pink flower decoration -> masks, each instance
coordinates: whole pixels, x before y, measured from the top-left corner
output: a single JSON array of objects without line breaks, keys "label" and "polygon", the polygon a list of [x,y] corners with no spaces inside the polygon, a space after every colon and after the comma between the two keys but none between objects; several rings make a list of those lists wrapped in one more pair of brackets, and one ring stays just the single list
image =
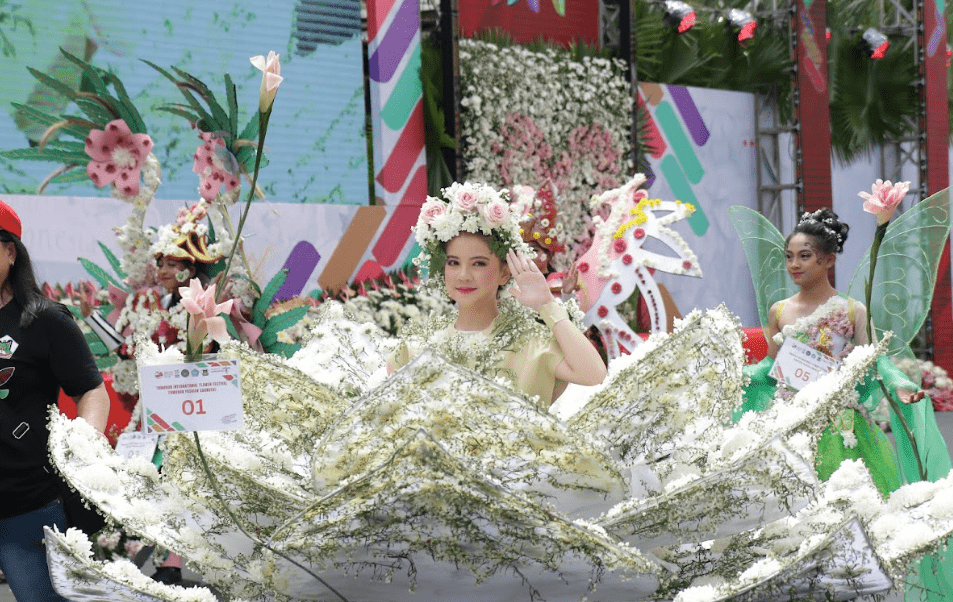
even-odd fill
[{"label": "pink flower decoration", "polygon": [[263,72],[260,88],[259,107],[260,113],[266,113],[271,109],[279,86],[282,82],[283,78],[280,74],[280,55],[270,50],[267,56],[259,55],[250,58],[250,63]]},{"label": "pink flower decoration", "polygon": [[614,282],[611,287],[611,290],[613,294],[620,294],[622,290],[622,285],[618,282]]},{"label": "pink flower decoration", "polygon": [[601,318],[605,318],[608,314],[609,313],[608,308],[604,306],[600,306],[597,311],[598,316]]},{"label": "pink flower decoration", "polygon": [[138,194],[141,165],[153,147],[152,139],[147,134],[133,134],[122,118],[108,123],[104,130],[91,130],[85,141],[85,153],[93,159],[87,164],[87,174],[94,184],[100,188],[111,183],[125,196],[134,196]]},{"label": "pink flower decoration", "polygon": [[455,208],[462,212],[469,212],[475,210],[479,199],[472,191],[462,191],[452,200]]},{"label": "pink flower decoration", "polygon": [[509,208],[507,204],[501,201],[493,201],[482,208],[482,214],[486,221],[493,226],[499,226],[505,222],[509,213]]},{"label": "pink flower decoration", "polygon": [[578,264],[577,268],[580,273],[584,273],[588,272],[589,268],[590,267],[588,263],[584,262]]},{"label": "pink flower decoration", "polygon": [[625,254],[622,258],[623,264],[626,265],[630,265],[633,261],[633,257],[629,254]]},{"label": "pink flower decoration", "polygon": [[863,210],[876,216],[878,225],[882,225],[890,220],[895,213],[897,208],[909,190],[910,182],[900,182],[893,184],[888,180],[877,179],[871,188],[872,193],[861,192],[857,194],[864,199]]},{"label": "pink flower decoration", "polygon": [[613,250],[618,253],[624,253],[627,249],[627,242],[623,239],[616,239],[613,243]]},{"label": "pink flower decoration", "polygon": [[432,224],[437,217],[446,213],[447,211],[448,205],[440,200],[430,199],[424,203],[421,209],[419,220],[426,224]]},{"label": "pink flower decoration", "polygon": [[683,269],[688,270],[692,268],[692,262],[688,260],[684,260],[682,264]]},{"label": "pink flower decoration", "polygon": [[224,318],[220,317],[219,313],[229,314],[233,303],[231,299],[219,304],[215,303],[216,286],[212,284],[208,289],[203,291],[201,283],[196,277],[190,281],[189,287],[180,287],[179,292],[182,298],[182,304],[191,316],[188,332],[190,348],[194,351],[200,350],[206,335],[210,335],[216,342],[223,343],[229,339]]},{"label": "pink flower decoration", "polygon": [[236,174],[231,173],[226,167],[220,156],[220,153],[228,153],[223,140],[207,132],[201,132],[200,137],[204,142],[194,153],[193,171],[200,176],[201,182],[199,188],[200,195],[208,201],[213,202],[224,184],[226,191],[231,191],[238,187],[240,181]]},{"label": "pink flower decoration", "polygon": [[641,239],[645,237],[645,230],[641,228],[636,228],[633,234],[636,239]]}]

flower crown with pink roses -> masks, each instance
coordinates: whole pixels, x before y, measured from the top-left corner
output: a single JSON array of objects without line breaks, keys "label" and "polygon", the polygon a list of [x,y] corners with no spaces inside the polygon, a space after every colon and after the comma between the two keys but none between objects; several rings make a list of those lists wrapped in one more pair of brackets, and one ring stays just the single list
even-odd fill
[{"label": "flower crown with pink roses", "polygon": [[445,244],[462,232],[482,234],[486,236],[491,251],[504,262],[507,252],[512,249],[533,257],[534,253],[522,239],[519,226],[519,216],[511,210],[507,190],[499,191],[485,184],[467,182],[454,184],[441,190],[442,198],[428,197],[422,207],[414,230],[417,243],[423,248],[426,255],[421,257],[421,262],[428,262],[430,276],[440,278],[446,261]]}]

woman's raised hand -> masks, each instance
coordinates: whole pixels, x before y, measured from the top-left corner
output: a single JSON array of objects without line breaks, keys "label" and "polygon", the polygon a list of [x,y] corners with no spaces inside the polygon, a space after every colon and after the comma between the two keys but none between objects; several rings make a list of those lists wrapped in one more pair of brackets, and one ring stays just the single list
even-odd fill
[{"label": "woman's raised hand", "polygon": [[547,281],[536,265],[530,259],[510,249],[506,259],[509,270],[516,283],[516,287],[511,287],[508,291],[518,302],[531,308],[537,310],[553,300]]}]

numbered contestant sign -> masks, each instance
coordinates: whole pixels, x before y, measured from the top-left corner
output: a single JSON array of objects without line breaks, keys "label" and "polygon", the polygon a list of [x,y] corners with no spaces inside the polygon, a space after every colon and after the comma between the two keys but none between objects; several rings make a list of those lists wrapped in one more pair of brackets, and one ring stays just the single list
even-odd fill
[{"label": "numbered contestant sign", "polygon": [[799,390],[837,367],[838,362],[829,356],[791,337],[787,337],[777,355],[769,375],[791,388]]},{"label": "numbered contestant sign", "polygon": [[139,369],[145,433],[161,433],[218,430],[237,430],[242,427],[243,421],[238,359],[210,360],[172,364],[144,366]]}]

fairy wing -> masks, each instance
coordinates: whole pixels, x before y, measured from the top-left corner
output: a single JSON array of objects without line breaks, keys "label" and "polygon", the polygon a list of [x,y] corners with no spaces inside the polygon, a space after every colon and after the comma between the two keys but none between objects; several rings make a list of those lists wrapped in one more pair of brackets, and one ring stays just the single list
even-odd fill
[{"label": "fairy wing", "polygon": [[768,312],[771,306],[776,302],[789,297],[796,293],[796,287],[786,276],[785,239],[771,222],[758,212],[744,206],[731,206],[729,210],[729,216],[738,234],[747,259],[756,296],[760,320],[763,326],[767,326],[769,321]]},{"label": "fairy wing", "polygon": [[[888,331],[895,333],[888,347],[888,355],[901,354],[921,328],[930,309],[942,251],[951,229],[951,221],[949,189],[945,189],[915,204],[889,225],[879,250],[873,281],[869,311],[878,334]],[[848,294],[855,299],[864,299],[865,282],[869,276],[870,258],[868,252],[857,268],[848,287]]]}]

